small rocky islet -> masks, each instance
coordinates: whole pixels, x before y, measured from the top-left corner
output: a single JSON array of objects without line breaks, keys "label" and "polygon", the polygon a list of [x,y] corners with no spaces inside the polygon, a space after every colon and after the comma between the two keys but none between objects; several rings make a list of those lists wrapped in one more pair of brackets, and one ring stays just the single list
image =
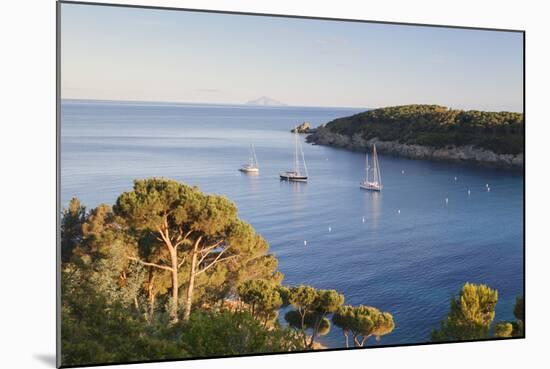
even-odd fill
[{"label": "small rocky islet", "polygon": [[318,130],[316,129],[311,127],[310,123],[306,121],[304,121],[304,122],[292,129],[291,130],[292,133],[309,134],[315,133]]}]

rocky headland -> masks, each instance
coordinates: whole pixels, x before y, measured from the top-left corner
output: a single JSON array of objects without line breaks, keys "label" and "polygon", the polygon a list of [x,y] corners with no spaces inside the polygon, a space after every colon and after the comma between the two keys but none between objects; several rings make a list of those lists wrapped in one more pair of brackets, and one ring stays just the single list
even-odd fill
[{"label": "rocky headland", "polygon": [[[357,151],[371,150],[375,143],[378,152],[407,158],[476,163],[489,166],[521,169],[524,165],[523,130],[523,115],[518,113],[506,113],[468,112],[431,105],[416,105],[410,106],[376,109],[349,117],[340,118],[319,127],[305,139],[308,143],[325,145]],[[478,122],[473,119],[479,117]]]}]

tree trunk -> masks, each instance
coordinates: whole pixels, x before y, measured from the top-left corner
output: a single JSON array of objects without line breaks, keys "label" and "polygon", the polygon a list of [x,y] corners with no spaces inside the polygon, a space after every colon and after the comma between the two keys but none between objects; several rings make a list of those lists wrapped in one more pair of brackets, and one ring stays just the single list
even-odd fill
[{"label": "tree trunk", "polygon": [[325,314],[322,314],[321,316],[317,318],[313,327],[313,330],[311,338],[310,347],[311,348],[313,348],[314,342],[317,335],[320,329],[321,324],[322,322],[325,318]]},{"label": "tree trunk", "polygon": [[361,341],[360,344],[361,348],[362,346],[363,348],[366,341],[370,336],[364,336]]},{"label": "tree trunk", "polygon": [[171,255],[172,271],[171,269],[172,279],[172,302],[170,312],[170,319],[172,324],[178,322],[178,289],[179,285],[178,280],[178,266],[177,255],[175,250],[170,250]]},{"label": "tree trunk", "polygon": [[345,332],[344,332],[346,347],[347,348],[349,348],[349,333]]},{"label": "tree trunk", "polygon": [[315,330],[313,330],[310,340],[310,342],[308,346],[309,349],[313,349],[314,341],[315,343],[316,334]]},{"label": "tree trunk", "polygon": [[156,294],[154,294],[152,293],[149,300],[149,321],[151,324],[154,318],[155,304]]},{"label": "tree trunk", "polygon": [[147,294],[149,303],[149,307],[147,315],[147,322],[152,323],[154,316],[155,303],[156,293],[153,292],[154,288],[153,286],[154,280],[154,274],[152,268],[149,268],[149,277],[147,289]]},{"label": "tree trunk", "polygon": [[186,296],[186,301],[184,315],[184,321],[188,321],[190,317],[192,304],[194,284],[196,264],[197,264],[197,251],[200,240],[195,243],[192,254],[192,258],[189,279],[189,283]]},{"label": "tree trunk", "polygon": [[305,314],[307,313],[300,308],[299,307],[298,311],[301,317],[301,330],[305,347],[309,346],[308,345],[307,342],[307,336],[305,330],[304,323],[305,325]]}]

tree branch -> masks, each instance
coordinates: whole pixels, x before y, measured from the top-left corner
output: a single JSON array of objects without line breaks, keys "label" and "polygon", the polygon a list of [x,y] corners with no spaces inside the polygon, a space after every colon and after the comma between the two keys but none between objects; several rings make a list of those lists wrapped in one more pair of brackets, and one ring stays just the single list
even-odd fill
[{"label": "tree branch", "polygon": [[174,270],[170,267],[153,263],[146,262],[138,258],[130,256],[125,256],[130,260],[136,261],[138,262],[142,264],[142,265],[154,267],[170,271],[172,271]]},{"label": "tree branch", "polygon": [[205,248],[200,251],[201,253],[207,251],[217,248],[220,244],[222,244],[224,240],[223,239],[219,241],[212,245]]},{"label": "tree branch", "polygon": [[204,272],[205,272],[216,264],[232,259],[237,257],[239,255],[234,255],[219,259],[225,250],[227,250],[227,248],[220,252],[220,253],[211,263],[204,268],[195,273],[195,277],[196,276]]},{"label": "tree branch", "polygon": [[178,236],[177,241],[174,246],[174,247],[177,251],[178,246],[179,246],[185,242],[188,239],[189,235],[194,231],[190,230],[192,231],[189,231],[182,236],[181,234]]},{"label": "tree branch", "polygon": [[[211,263],[212,264],[217,262],[217,261],[229,247],[223,249],[216,257]],[[199,261],[198,265],[200,268],[201,263],[204,259],[210,252],[208,252],[205,256],[201,257],[200,261]],[[210,266],[209,264],[208,266]]]},{"label": "tree branch", "polygon": [[[202,240],[202,238],[204,237],[200,236],[195,240],[193,247],[192,256],[192,258],[194,254],[195,254],[199,244]],[[178,269],[184,263],[185,259],[185,257],[184,256],[178,265]],[[190,231],[189,234],[191,233]],[[177,250],[176,251],[177,253]]]},{"label": "tree branch", "polygon": [[182,266],[186,259],[185,257],[182,257],[182,259],[178,265],[178,269]]},{"label": "tree branch", "polygon": [[[205,253],[201,258],[198,263],[199,266],[211,252],[220,245],[223,241],[222,239],[214,244],[200,251],[199,253]],[[223,253],[226,249],[225,249],[219,254]]]},{"label": "tree branch", "polygon": [[168,244],[168,240],[166,239],[163,231],[160,226],[158,226],[155,228],[157,232],[161,237],[163,242],[166,242],[164,243]]}]

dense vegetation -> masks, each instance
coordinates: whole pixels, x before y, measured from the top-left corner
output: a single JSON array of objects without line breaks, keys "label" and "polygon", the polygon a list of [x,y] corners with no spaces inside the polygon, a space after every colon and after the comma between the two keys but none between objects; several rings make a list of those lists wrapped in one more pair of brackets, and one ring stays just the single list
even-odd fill
[{"label": "dense vegetation", "polygon": [[[277,269],[277,260],[269,251],[268,243],[248,224],[239,218],[234,204],[224,197],[205,194],[198,189],[170,180],[153,178],[135,181],[133,189],[120,195],[113,207],[103,204],[88,211],[75,197],[62,212],[62,364],[66,366],[90,364],[308,350],[322,348],[318,340],[335,326],[341,330],[347,346],[363,347],[372,336],[377,340],[393,331],[395,326],[393,316],[374,307],[345,305],[345,297],[334,290],[316,289],[307,285],[287,286],[282,285],[283,276]],[[485,286],[466,284],[460,294],[452,300],[449,316],[431,336],[434,341],[489,338],[497,297],[497,292]],[[492,327],[494,337],[522,336],[524,317],[523,299],[518,299],[514,311],[516,322],[499,322]],[[280,323],[279,312],[284,308],[284,324]]]},{"label": "dense vegetation", "polygon": [[[103,204],[88,211],[75,197],[62,212],[62,365],[122,362],[304,350],[321,348],[316,339],[330,331],[330,317],[344,308],[344,296],[333,290],[320,290],[307,286],[286,287],[281,284],[283,276],[277,269],[277,259],[268,252],[269,245],[250,225],[239,218],[234,204],[225,197],[205,194],[198,189],[170,180],[153,178],[135,181],[133,189],[120,195],[113,207]],[[285,306],[285,326],[279,322],[278,313]]]},{"label": "dense vegetation", "polygon": [[520,337],[524,336],[524,302],[523,298],[517,298],[514,310],[514,315],[517,321],[511,322],[501,321],[492,326],[495,315],[495,310],[498,300],[498,292],[483,284],[479,285],[466,283],[461,290],[458,295],[452,298],[450,304],[450,311],[446,319],[442,321],[439,329],[432,330],[432,341],[436,342],[447,341],[475,340],[491,338],[491,327],[492,329],[492,336],[496,338],[516,337]]},{"label": "dense vegetation", "polygon": [[436,105],[405,105],[375,109],[347,117],[336,119],[326,124],[326,128],[332,132],[348,136],[358,135],[365,140],[376,138],[382,141],[397,141],[401,143],[437,147],[471,145],[498,153],[516,154],[524,152],[524,118],[523,114],[511,112],[498,112],[470,111],[458,110]]}]

